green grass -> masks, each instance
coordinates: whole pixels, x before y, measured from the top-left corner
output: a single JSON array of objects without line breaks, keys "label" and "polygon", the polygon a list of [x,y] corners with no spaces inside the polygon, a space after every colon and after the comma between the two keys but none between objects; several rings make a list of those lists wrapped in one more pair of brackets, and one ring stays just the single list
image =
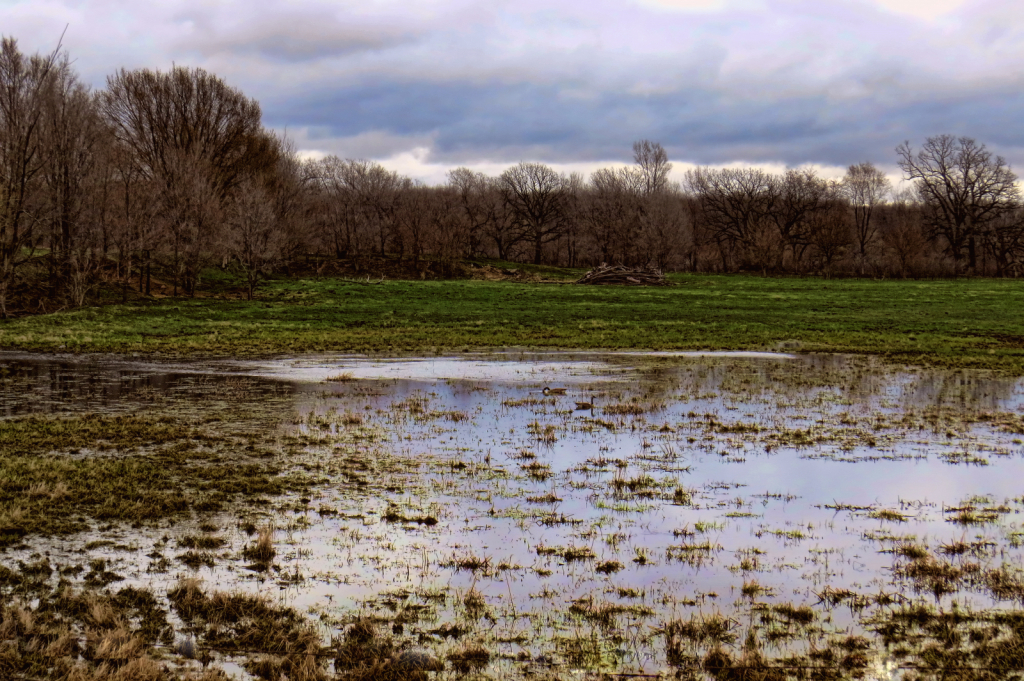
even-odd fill
[{"label": "green grass", "polygon": [[598,349],[753,350],[795,347],[802,351],[876,354],[898,362],[938,366],[989,368],[1024,376],[1024,283],[1008,280],[879,281],[739,276],[674,275],[675,286],[660,288],[583,287],[564,283],[525,283],[470,281],[387,281],[379,285],[359,285],[336,280],[282,280],[267,282],[258,300],[174,299],[92,308],[0,322],[0,348],[39,351],[54,351],[224,355],[244,356],[325,351],[395,353],[514,347]]}]

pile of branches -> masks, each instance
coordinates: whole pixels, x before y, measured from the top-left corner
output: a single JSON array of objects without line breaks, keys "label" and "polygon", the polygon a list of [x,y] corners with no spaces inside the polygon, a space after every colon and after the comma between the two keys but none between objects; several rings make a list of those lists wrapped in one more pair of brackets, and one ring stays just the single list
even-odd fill
[{"label": "pile of branches", "polygon": [[599,285],[668,285],[663,273],[657,268],[634,268],[623,266],[614,266],[602,265],[589,271],[574,283],[580,284]]}]

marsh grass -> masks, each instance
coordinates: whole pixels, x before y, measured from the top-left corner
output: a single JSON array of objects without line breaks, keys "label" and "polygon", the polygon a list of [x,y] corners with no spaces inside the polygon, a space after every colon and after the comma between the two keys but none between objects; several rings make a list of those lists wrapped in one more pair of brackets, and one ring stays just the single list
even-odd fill
[{"label": "marsh grass", "polygon": [[889,522],[904,523],[908,521],[908,516],[900,512],[889,509],[879,509],[870,511],[867,515],[871,518]]},{"label": "marsh grass", "polygon": [[189,550],[183,554],[178,555],[175,559],[194,570],[204,566],[212,569],[216,563],[216,556],[210,552]]},{"label": "marsh grass", "polygon": [[595,567],[595,571],[603,574],[610,575],[620,571],[624,568],[623,564],[614,560],[599,562]]},{"label": "marsh grass", "polygon": [[276,550],[274,546],[274,536],[276,529],[273,523],[268,523],[256,529],[254,541],[244,547],[242,553],[243,557],[257,564],[266,566],[270,564],[276,555]]},{"label": "marsh grass", "polygon": [[[0,664],[0,676],[6,679],[45,678],[90,681],[154,681],[168,678],[156,647],[173,636],[164,610],[153,592],[127,587],[114,594],[85,590],[79,591],[63,584],[54,590],[39,585],[31,591],[32,598],[27,600],[11,599],[0,606],[0,638],[4,641]],[[177,677],[211,681],[222,678],[218,670],[210,669],[202,674],[194,673]]]},{"label": "marsh grass", "polygon": [[201,534],[197,535],[184,535],[178,539],[178,546],[182,548],[209,550],[221,548],[228,542],[222,537],[210,534]]},{"label": "marsh grass", "polygon": [[195,635],[198,647],[208,646],[223,651],[237,650],[247,653],[262,651],[263,655],[253,655],[246,660],[245,665],[252,673],[278,671],[290,678],[305,681],[327,681],[328,677],[320,634],[310,622],[291,608],[274,605],[260,595],[214,591],[208,594],[200,581],[193,579],[182,579],[166,594],[176,614]]},{"label": "marsh grass", "polygon": [[473,671],[481,669],[485,667],[490,663],[492,656],[491,651],[479,644],[469,644],[458,649],[448,654],[447,659],[451,662],[454,669],[461,674],[467,674]]},{"label": "marsh grass", "polygon": [[568,611],[572,614],[605,629],[610,629],[616,626],[618,618],[623,615],[628,615],[635,618],[645,618],[653,616],[654,612],[649,606],[634,603],[626,604],[604,601],[599,601],[590,596],[586,596],[576,600],[571,604]]},{"label": "marsh grass", "polygon": [[[0,420],[0,548],[17,543],[29,534],[64,535],[88,529],[90,520],[140,524],[220,510],[233,500],[307,489],[312,481],[305,474],[290,472],[270,463],[256,462],[236,437],[217,434],[213,426],[222,416],[210,416],[208,422],[171,416],[85,414],[66,416],[27,416]],[[186,541],[217,541],[196,539]]]}]

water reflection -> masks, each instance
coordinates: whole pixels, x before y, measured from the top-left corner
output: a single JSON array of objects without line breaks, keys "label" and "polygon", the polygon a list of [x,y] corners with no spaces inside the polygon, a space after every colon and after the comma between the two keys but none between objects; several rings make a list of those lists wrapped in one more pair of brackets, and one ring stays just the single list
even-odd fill
[{"label": "water reflection", "polygon": [[[756,580],[761,604],[814,605],[832,630],[861,626],[861,612],[825,608],[822,594],[838,589],[860,594],[909,589],[893,572],[895,548],[911,541],[931,548],[969,538],[999,548],[979,559],[980,569],[1021,565],[1019,516],[1024,447],[1014,424],[1024,409],[1022,381],[966,372],[896,371],[864,358],[825,356],[687,356],[574,353],[516,355],[380,360],[337,357],[286,358],[263,362],[209,361],[186,366],[0,355],[0,414],[131,410],[141,405],[288,396],[279,431],[289,451],[325,478],[315,498],[278,500],[273,507],[234,509],[232,517],[271,516],[287,533],[276,573],[257,575],[242,568],[238,552],[244,537],[235,537],[227,558],[199,574],[223,587],[262,588],[259,580],[275,580],[296,606],[335,618],[359,608],[393,617],[415,603],[424,613],[408,627],[427,641],[441,624],[466,619],[462,603],[469,592],[480,592],[501,640],[518,640],[533,656],[563,654],[566,632],[586,624],[569,607],[586,599],[627,607],[642,601],[651,613],[618,623],[647,637],[630,652],[613,645],[615,660],[648,669],[665,664],[665,653],[649,634],[662,623],[694,613],[717,611],[754,617],[741,592]],[[980,588],[931,598],[944,606],[997,607],[1001,599]],[[162,531],[116,529],[139,549],[114,557],[128,564],[152,549]],[[60,548],[34,538],[12,558],[43,549],[70,558],[89,536]],[[969,508],[992,519],[976,524],[959,523],[949,509]],[[135,572],[138,583],[170,585],[178,575]],[[599,398],[594,410],[575,410],[574,402],[594,394]],[[544,396],[547,384],[566,388],[566,396]],[[246,380],[244,398],[229,389]]]}]

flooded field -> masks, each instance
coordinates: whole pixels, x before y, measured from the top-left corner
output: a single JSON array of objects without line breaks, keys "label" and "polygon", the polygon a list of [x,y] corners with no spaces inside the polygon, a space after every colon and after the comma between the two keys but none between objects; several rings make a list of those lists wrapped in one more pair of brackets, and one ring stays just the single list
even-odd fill
[{"label": "flooded field", "polygon": [[321,357],[182,365],[0,354],[0,587],[5,608],[0,633],[0,673],[27,678],[163,678],[192,675],[278,679],[651,677],[741,679],[824,678],[1018,678],[1024,665],[1024,381],[976,373],[891,368],[865,359],[832,356],[552,353],[377,360]]}]

